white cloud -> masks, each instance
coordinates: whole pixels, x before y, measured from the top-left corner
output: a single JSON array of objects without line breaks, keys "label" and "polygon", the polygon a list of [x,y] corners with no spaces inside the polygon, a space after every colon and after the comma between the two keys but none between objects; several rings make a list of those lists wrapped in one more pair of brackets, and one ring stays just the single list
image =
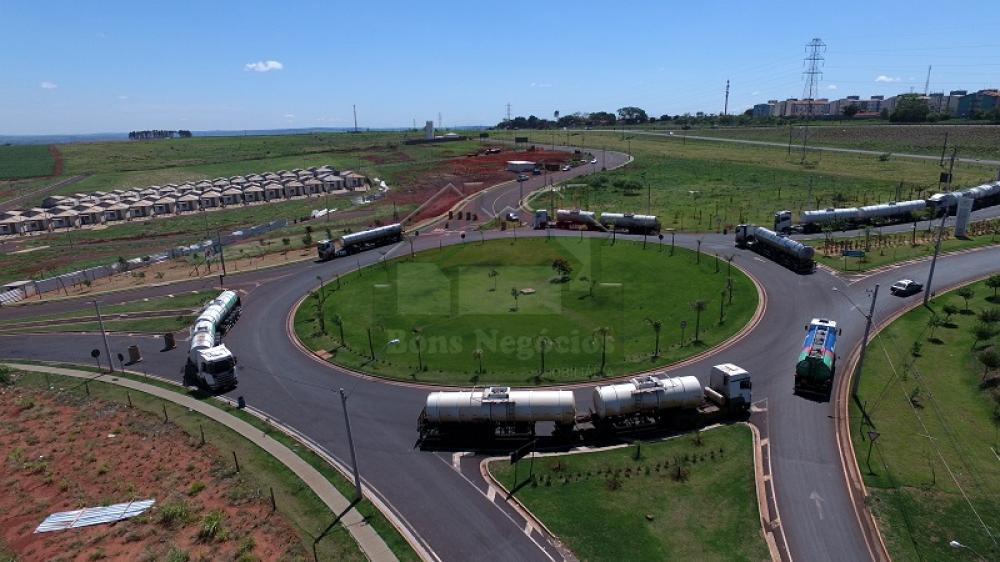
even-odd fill
[{"label": "white cloud", "polygon": [[548,83],[540,83],[532,82],[529,87],[536,88],[548,88],[552,87],[552,84]]},{"label": "white cloud", "polygon": [[294,119],[295,115],[293,114],[287,113],[289,114],[284,114],[284,118],[287,119]]},{"label": "white cloud", "polygon": [[127,100],[129,97],[126,95],[120,95],[116,97],[118,98],[116,99],[123,100]]},{"label": "white cloud", "polygon": [[55,89],[58,87],[56,83],[49,81],[42,81],[39,86],[43,89]]},{"label": "white cloud", "polygon": [[268,72],[274,70],[283,70],[283,65],[281,62],[272,60],[268,60],[264,61],[260,61],[248,63],[244,67],[245,71],[264,72]]},{"label": "white cloud", "polygon": [[889,83],[894,82],[899,82],[901,78],[895,77],[891,77],[883,74],[879,75],[875,78],[875,82]]},{"label": "white cloud", "polygon": [[831,84],[827,85],[827,87],[828,90],[837,90],[838,88],[839,87],[835,84]]}]

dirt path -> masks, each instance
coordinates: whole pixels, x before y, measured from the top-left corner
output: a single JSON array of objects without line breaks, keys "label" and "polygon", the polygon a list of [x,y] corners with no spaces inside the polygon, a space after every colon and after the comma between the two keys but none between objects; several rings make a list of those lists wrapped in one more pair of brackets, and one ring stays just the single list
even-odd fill
[{"label": "dirt path", "polygon": [[[31,191],[22,194],[16,197],[0,202],[0,211],[5,210],[16,209],[25,207],[28,199],[44,196],[62,187],[76,183],[86,178],[90,174],[80,174],[62,180],[53,184]],[[61,168],[61,160],[57,163]]]},{"label": "dirt path", "polygon": [[52,144],[48,145],[48,153],[53,157],[54,163],[52,177],[57,177],[62,176],[64,164],[61,153],[56,144]]}]

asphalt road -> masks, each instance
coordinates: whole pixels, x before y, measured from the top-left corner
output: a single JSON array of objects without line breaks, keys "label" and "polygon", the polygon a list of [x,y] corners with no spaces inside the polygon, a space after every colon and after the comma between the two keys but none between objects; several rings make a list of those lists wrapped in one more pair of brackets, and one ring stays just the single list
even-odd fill
[{"label": "asphalt road", "polygon": [[[342,461],[349,462],[337,389],[346,388],[362,475],[436,555],[445,560],[545,560],[559,557],[537,532],[525,533],[523,523],[485,496],[480,484],[454,468],[451,454],[415,450],[416,419],[427,393],[425,389],[358,377],[304,354],[288,340],[285,321],[298,299],[315,287],[317,274],[325,279],[376,262],[382,255],[376,251],[325,263],[308,262],[231,276],[226,285],[246,291],[243,317],[225,339],[240,360],[241,385],[233,394],[243,396],[248,403],[305,434]],[[866,292],[876,281],[886,285],[901,277],[925,279],[928,262],[915,263],[851,283],[822,270],[802,277],[754,254],[735,249],[728,235],[677,235],[677,245],[693,248],[700,237],[705,253],[736,254],[736,262],[758,280],[766,290],[768,307],[756,328],[738,343],[705,359],[671,370],[671,374],[696,376],[705,381],[711,364],[733,361],[754,373],[754,400],[766,400],[775,492],[790,552],[798,560],[864,560],[870,557],[850,500],[836,445],[833,405],[792,395],[792,371],[803,339],[803,327],[813,316],[835,319],[844,327],[838,352],[843,361],[860,342],[865,320],[853,303],[865,306]],[[51,335],[0,336],[0,357],[90,363],[89,350],[103,347],[97,334]],[[185,341],[171,351],[160,351],[161,339],[117,334],[111,338],[113,353],[137,343],[145,356],[138,368],[179,381],[186,354]],[[997,271],[1000,260],[1000,247],[941,258],[934,285],[942,287]],[[457,231],[430,231],[414,239],[416,250],[463,242]],[[165,287],[143,289],[101,300],[155,295],[201,287],[202,280]],[[875,320],[901,308],[906,301],[880,292]],[[23,309],[45,315],[81,305],[80,301],[42,304]],[[516,183],[493,194],[495,202],[512,196]],[[394,246],[388,258],[409,251],[409,243]],[[21,307],[0,310],[0,320],[19,313]],[[511,232],[492,232],[488,240],[513,237]],[[583,389],[576,392],[580,406],[588,393]],[[663,255],[652,244],[649,259]],[[475,235],[463,243],[480,243]],[[665,331],[664,339],[678,337]]]}]

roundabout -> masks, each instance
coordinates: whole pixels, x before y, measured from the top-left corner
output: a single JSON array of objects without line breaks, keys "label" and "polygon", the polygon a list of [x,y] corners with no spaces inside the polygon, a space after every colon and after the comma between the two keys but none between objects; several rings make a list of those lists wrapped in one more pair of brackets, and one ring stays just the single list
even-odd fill
[{"label": "roundabout", "polygon": [[703,352],[731,337],[748,323],[758,306],[758,294],[750,278],[722,258],[655,244],[592,237],[554,236],[470,241],[405,256],[334,278],[300,302],[294,318],[295,336],[319,357],[348,369],[382,377],[425,384],[456,385],[499,384],[515,386],[554,385],[603,379],[660,368]]}]

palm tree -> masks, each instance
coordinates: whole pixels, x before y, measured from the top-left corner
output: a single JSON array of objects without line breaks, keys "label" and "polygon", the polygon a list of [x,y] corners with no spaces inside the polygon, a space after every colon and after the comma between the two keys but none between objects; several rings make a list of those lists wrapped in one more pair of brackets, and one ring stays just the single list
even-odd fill
[{"label": "palm tree", "polygon": [[547,348],[551,347],[553,343],[551,339],[545,336],[541,336],[538,340],[538,344],[540,352],[540,356],[541,362],[539,375],[544,374],[545,370],[545,352]]},{"label": "palm tree", "polygon": [[957,290],[956,294],[965,300],[965,311],[969,311],[969,300],[973,298],[975,294],[974,290],[970,287],[966,286]]},{"label": "palm tree", "polygon": [[650,325],[654,332],[655,336],[655,344],[653,358],[659,357],[660,353],[660,335],[662,327],[662,322],[659,320],[655,320],[648,318],[645,319]]},{"label": "palm tree", "polygon": [[928,319],[927,324],[930,329],[928,337],[929,340],[934,340],[934,333],[936,328],[940,327],[944,324],[944,320],[937,315],[938,314],[934,314]]},{"label": "palm tree", "polygon": [[979,354],[977,357],[980,362],[984,365],[984,370],[982,378],[982,382],[985,382],[986,378],[990,371],[1000,368],[1000,353],[993,349],[987,349]]},{"label": "palm tree", "polygon": [[696,313],[696,321],[694,342],[700,341],[700,314],[707,309],[707,301],[703,300],[696,300],[688,304]]},{"label": "palm tree", "polygon": [[491,269],[488,274],[489,278],[493,279],[493,287],[490,291],[495,292],[497,288],[497,279],[499,275],[498,271],[494,269]]},{"label": "palm tree", "polygon": [[511,291],[511,296],[513,297],[515,304],[514,309],[515,311],[519,310],[518,306],[519,290],[516,288],[512,288]]},{"label": "palm tree", "polygon": [[414,334],[414,340],[416,344],[417,351],[418,357],[418,371],[423,371],[422,356],[422,351],[421,347],[422,341],[422,329],[416,327],[411,330]]},{"label": "palm tree", "polygon": [[483,375],[483,359],[484,353],[482,349],[478,348],[473,351],[473,358],[478,361],[478,373]]},{"label": "palm tree", "polygon": [[338,326],[339,332],[339,336],[340,346],[345,346],[344,333],[344,324],[342,316],[336,313],[333,317],[333,321],[336,326]]},{"label": "palm tree", "polygon": [[606,349],[607,339],[611,332],[611,328],[606,326],[601,326],[594,330],[593,334],[595,338],[600,337],[602,346],[601,359],[601,363],[599,373],[603,376],[605,372],[606,360]]}]

